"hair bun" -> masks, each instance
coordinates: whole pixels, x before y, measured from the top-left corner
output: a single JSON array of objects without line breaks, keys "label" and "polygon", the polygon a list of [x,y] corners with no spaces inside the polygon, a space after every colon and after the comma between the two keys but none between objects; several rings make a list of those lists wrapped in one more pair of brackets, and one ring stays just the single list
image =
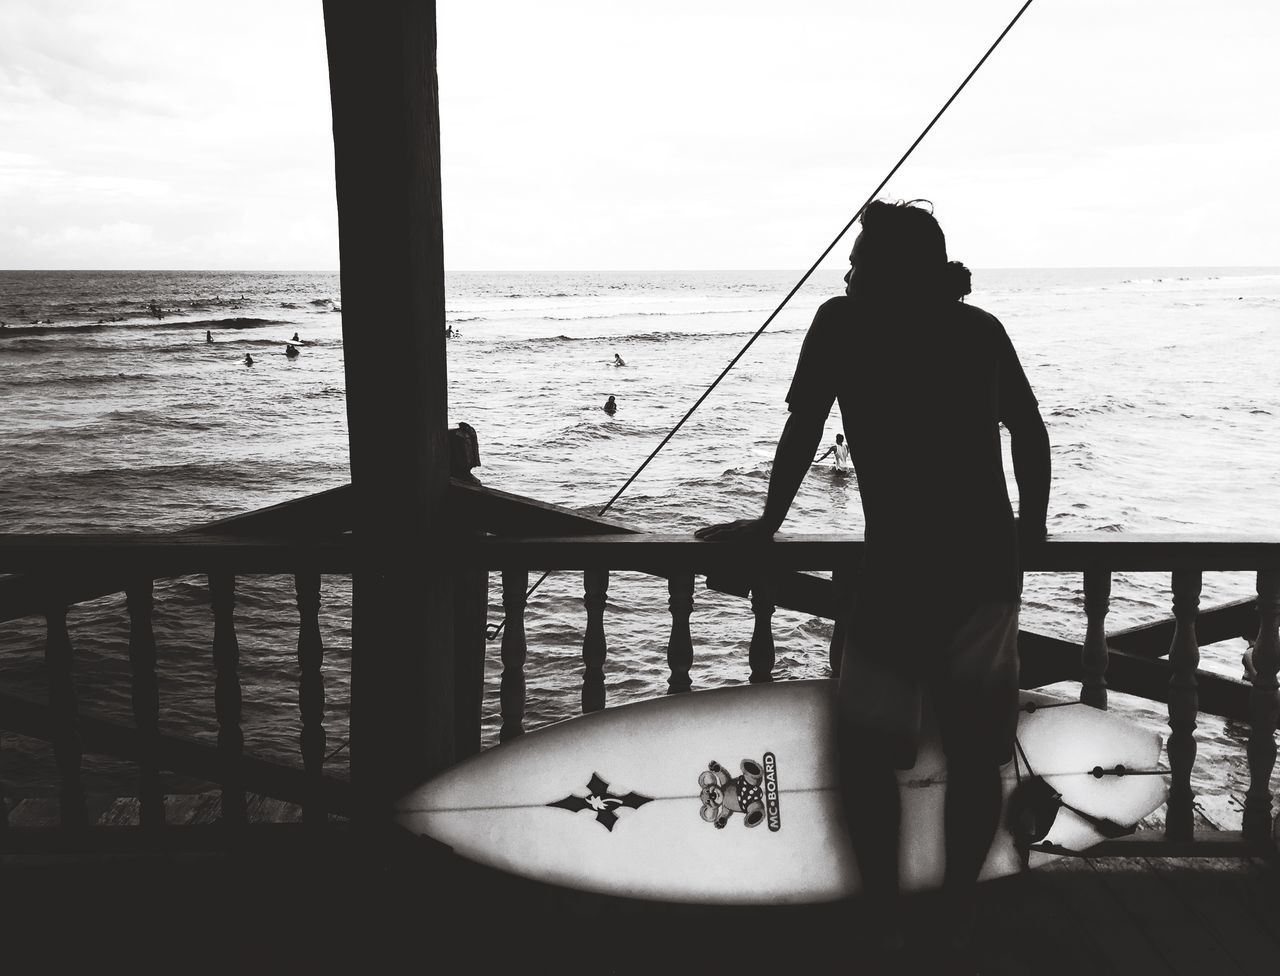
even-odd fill
[{"label": "hair bun", "polygon": [[948,300],[958,301],[971,293],[971,272],[964,264],[958,261],[949,261],[944,268],[942,276],[941,289],[943,296]]}]

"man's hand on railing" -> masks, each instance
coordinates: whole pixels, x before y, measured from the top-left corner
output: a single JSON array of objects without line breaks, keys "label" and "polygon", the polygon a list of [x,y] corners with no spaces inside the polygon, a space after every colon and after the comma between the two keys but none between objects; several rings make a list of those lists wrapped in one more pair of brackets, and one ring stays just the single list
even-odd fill
[{"label": "man's hand on railing", "polygon": [[764,541],[772,538],[776,528],[766,523],[763,518],[757,519],[740,519],[732,522],[706,526],[695,531],[695,537],[704,541],[722,542],[743,541]]}]

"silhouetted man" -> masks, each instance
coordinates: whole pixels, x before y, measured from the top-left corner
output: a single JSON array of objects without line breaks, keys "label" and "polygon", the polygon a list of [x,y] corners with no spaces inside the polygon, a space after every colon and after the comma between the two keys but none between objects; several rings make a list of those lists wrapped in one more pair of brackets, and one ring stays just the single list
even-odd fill
[{"label": "silhouetted man", "polygon": [[[806,337],[787,399],[790,413],[777,448],[763,517],[698,530],[700,539],[768,538],[780,527],[819,445],[831,406],[838,399],[866,516],[864,555],[839,675],[837,740],[844,809],[873,926],[886,949],[902,946],[898,901],[899,797],[895,771],[915,764],[924,691],[928,691],[947,757],[945,894],[955,946],[968,941],[975,884],[999,824],[1002,801],[1000,766],[1011,758],[1017,718],[1018,666],[1016,643],[1021,586],[1020,549],[1044,540],[1050,479],[1049,442],[1037,403],[1009,338],[997,318],[959,300],[969,292],[969,271],[946,257],[945,238],[931,212],[912,205],[875,202],[866,208],[850,260],[847,294],[821,306]],[[1021,517],[1015,521],[1004,479],[999,425],[1010,430]]]}]

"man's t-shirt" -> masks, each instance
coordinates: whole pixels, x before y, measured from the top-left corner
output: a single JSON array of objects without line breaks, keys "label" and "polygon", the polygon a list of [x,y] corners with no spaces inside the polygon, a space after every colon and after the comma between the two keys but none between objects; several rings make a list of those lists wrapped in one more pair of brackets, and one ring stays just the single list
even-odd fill
[{"label": "man's t-shirt", "polygon": [[851,462],[849,450],[847,444],[843,443],[839,443],[833,446],[834,456],[833,460],[835,468],[842,471],[847,470],[850,466]]},{"label": "man's t-shirt", "polygon": [[935,607],[950,619],[985,601],[1016,600],[1022,591],[1015,526],[1002,463],[999,424],[1014,428],[1023,420],[1038,422],[1038,405],[1002,323],[981,309],[956,302],[887,306],[841,296],[821,306],[807,335],[787,399],[792,412],[813,411],[825,417],[838,399],[860,491],[865,519],[865,553],[859,587],[858,617],[909,633],[922,614]]}]

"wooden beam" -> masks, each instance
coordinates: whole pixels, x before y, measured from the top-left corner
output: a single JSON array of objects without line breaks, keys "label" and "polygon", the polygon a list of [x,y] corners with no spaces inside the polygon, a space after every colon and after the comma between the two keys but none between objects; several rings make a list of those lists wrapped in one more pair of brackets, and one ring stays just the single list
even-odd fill
[{"label": "wooden beam", "polygon": [[348,421],[357,560],[353,583],[351,746],[352,779],[369,815],[382,816],[392,802],[431,773],[451,763],[454,753],[451,554],[447,498],[449,480],[435,7],[433,0],[383,0],[373,3],[325,0],[324,10],[333,121]]},{"label": "wooden beam", "polygon": [[581,513],[566,507],[460,480],[454,479],[450,487],[452,509],[475,527],[489,533],[507,536],[540,536],[642,534],[642,530],[614,520]]},{"label": "wooden beam", "polygon": [[353,567],[352,538],[341,536],[308,540],[289,538],[222,537],[205,534],[145,533],[33,535],[0,533],[0,565],[27,574],[32,593],[52,591],[58,593],[87,589],[110,574],[116,577],[115,587],[122,589],[130,578],[155,578],[213,572],[240,574],[290,574],[303,569],[331,573],[350,573]]},{"label": "wooden beam", "polygon": [[[1258,632],[1258,619],[1255,599],[1251,597],[1201,611],[1196,618],[1196,634],[1201,647],[1221,641],[1241,637],[1252,641]],[[1170,617],[1158,621],[1137,625],[1119,630],[1107,635],[1107,642],[1110,647],[1146,657],[1163,657],[1168,655],[1176,624],[1174,618]]]},{"label": "wooden beam", "polygon": [[[1081,645],[1072,642],[1022,629],[1018,637],[1023,687],[1037,687],[1062,680],[1079,681],[1081,677]],[[1172,668],[1167,660],[1130,653],[1112,647],[1108,655],[1107,684],[1110,689],[1158,701],[1166,701]],[[1248,722],[1250,686],[1244,682],[1201,669],[1196,672],[1199,700],[1199,711],[1242,722]]]},{"label": "wooden beam", "polygon": [[[294,803],[305,803],[312,795],[305,770],[246,755],[241,762],[244,784],[250,790]],[[165,734],[158,739],[158,768],[216,783],[221,769],[216,745]],[[137,729],[133,726],[88,715],[79,715],[77,721],[85,753],[111,756],[117,759],[137,761],[143,744]],[[50,741],[55,727],[48,706],[16,695],[0,693],[0,727],[34,739]],[[349,815],[352,806],[350,785],[333,777],[322,777],[320,798],[326,810],[339,815]]]}]

